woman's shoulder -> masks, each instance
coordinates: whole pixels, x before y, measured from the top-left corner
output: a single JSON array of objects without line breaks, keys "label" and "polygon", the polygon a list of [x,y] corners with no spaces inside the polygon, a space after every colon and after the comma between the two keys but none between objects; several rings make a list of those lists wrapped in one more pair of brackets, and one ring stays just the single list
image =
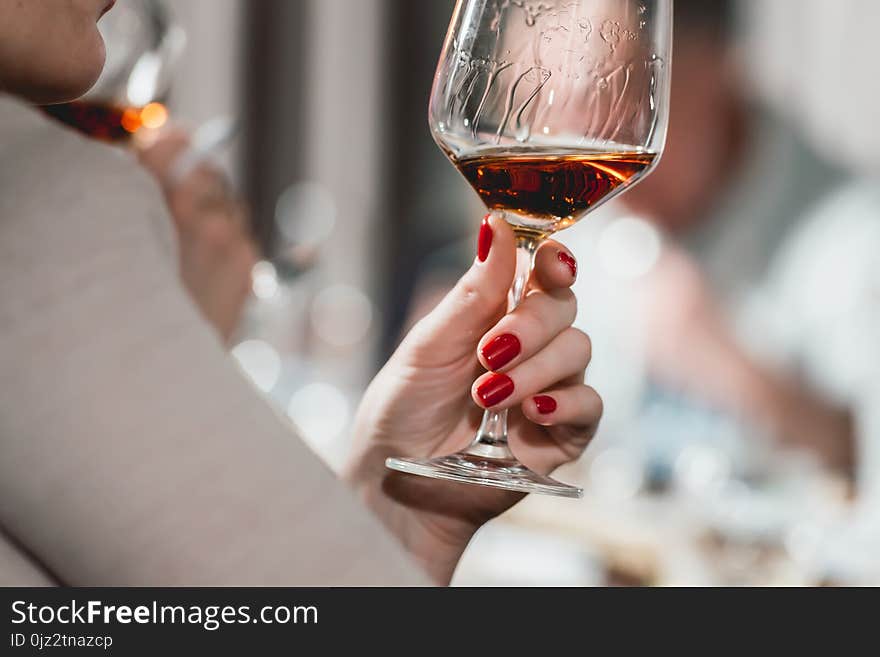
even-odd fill
[{"label": "woman's shoulder", "polygon": [[132,155],[121,149],[89,140],[43,116],[39,111],[7,96],[0,96],[0,231],[18,230],[24,226],[31,232],[41,225],[57,234],[74,231],[103,230],[145,231],[168,246],[171,242],[171,225],[160,189]]}]

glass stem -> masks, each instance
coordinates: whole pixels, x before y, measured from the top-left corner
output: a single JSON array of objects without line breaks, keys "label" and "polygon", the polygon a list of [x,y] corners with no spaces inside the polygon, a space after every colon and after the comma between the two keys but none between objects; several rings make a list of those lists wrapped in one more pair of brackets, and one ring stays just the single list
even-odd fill
[{"label": "glass stem", "polygon": [[[507,427],[508,411],[486,411],[474,441],[466,451],[467,454],[486,458],[516,461],[515,457],[509,448]],[[534,264],[535,256],[539,242],[532,237],[517,235],[516,264],[516,274],[508,296],[508,313],[516,308],[523,299]]]}]

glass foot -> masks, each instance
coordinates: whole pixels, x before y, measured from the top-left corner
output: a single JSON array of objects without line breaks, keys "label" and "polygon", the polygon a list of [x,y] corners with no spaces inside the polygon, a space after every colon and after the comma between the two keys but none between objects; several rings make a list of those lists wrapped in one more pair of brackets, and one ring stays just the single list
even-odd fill
[{"label": "glass foot", "polygon": [[584,491],[580,488],[565,484],[532,471],[513,459],[492,459],[461,452],[452,455],[430,459],[398,458],[390,458],[386,460],[386,467],[393,470],[415,475],[469,484],[479,485],[526,493],[535,493],[570,498],[581,498]]}]

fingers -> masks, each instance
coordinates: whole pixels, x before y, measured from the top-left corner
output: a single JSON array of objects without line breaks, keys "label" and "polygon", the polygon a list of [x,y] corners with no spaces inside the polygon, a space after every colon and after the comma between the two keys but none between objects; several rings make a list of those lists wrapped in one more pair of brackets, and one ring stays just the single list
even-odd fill
[{"label": "fingers", "polygon": [[181,130],[172,128],[165,131],[154,142],[138,151],[138,157],[141,163],[157,178],[164,190],[168,193],[169,189],[168,176],[171,168],[179,155],[189,147],[190,143],[189,136]]},{"label": "fingers", "polygon": [[177,184],[170,194],[169,200],[174,214],[183,217],[191,217],[214,211],[220,211],[229,214],[231,218],[235,219],[239,213],[237,199],[224,173],[208,164],[202,164],[191,172]]},{"label": "fingers", "polygon": [[237,197],[224,172],[209,163],[202,163],[179,180],[171,181],[168,176],[181,152],[190,146],[187,136],[172,132],[168,137],[164,137],[142,154],[141,160],[159,179],[163,187],[173,219],[181,233],[198,230],[198,224],[213,215],[222,215],[245,231],[249,231],[248,213],[245,207]]},{"label": "fingers", "polygon": [[159,181],[174,210],[181,205],[182,214],[188,214],[195,210],[202,210],[226,203],[233,195],[224,172],[206,162],[200,164],[180,179],[173,179],[173,168],[180,157],[191,145],[190,137],[184,132],[178,129],[168,129],[156,141],[138,151],[139,160]]},{"label": "fingers", "polygon": [[502,318],[482,339],[478,348],[480,362],[488,371],[502,371],[530,358],[544,348],[558,335],[571,325],[575,318],[577,310],[577,304],[574,294],[568,289],[558,289],[547,292],[539,291],[531,292],[516,309]]},{"label": "fingers", "polygon": [[508,291],[513,281],[516,263],[515,238],[512,229],[499,215],[488,215],[481,227],[477,248],[478,254],[472,266],[434,310],[413,329],[408,340],[410,346],[424,345],[431,349],[446,352],[437,356],[444,357],[453,352],[460,352],[461,357],[470,356],[475,345],[488,328],[500,319],[506,309]]},{"label": "fingers", "polygon": [[559,242],[549,240],[540,247],[536,255],[535,266],[530,283],[530,287],[546,290],[563,289],[571,287],[577,278],[577,261],[568,249]]},{"label": "fingers", "polygon": [[591,358],[591,345],[588,336],[581,331],[573,328],[568,328],[553,339],[550,343],[531,358],[522,362],[506,373],[490,372],[478,378],[474,383],[472,389],[472,397],[477,404],[486,409],[501,410],[510,408],[567,378],[577,375],[585,370]]},{"label": "fingers", "polygon": [[558,449],[543,449],[533,450],[535,458],[531,465],[541,472],[550,472],[565,463],[578,459],[597,431],[603,412],[603,403],[597,392],[592,388],[582,384],[575,384],[567,386],[556,387],[526,399],[521,406],[523,414],[527,420],[547,428],[547,434],[539,437],[531,434],[519,434],[518,439],[531,442],[530,446],[545,447],[548,437]]},{"label": "fingers", "polygon": [[603,403],[597,392],[592,388],[583,384],[549,389],[527,398],[522,403],[523,414],[532,422],[545,427],[565,426],[577,429],[595,429],[603,413]]}]

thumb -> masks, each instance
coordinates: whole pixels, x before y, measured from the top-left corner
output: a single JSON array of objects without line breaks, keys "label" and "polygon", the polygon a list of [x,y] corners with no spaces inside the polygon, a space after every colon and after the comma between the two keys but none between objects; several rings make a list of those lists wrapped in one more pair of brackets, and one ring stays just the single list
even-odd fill
[{"label": "thumb", "polygon": [[514,278],[516,265],[516,240],[512,229],[500,214],[490,214],[483,220],[478,241],[478,253],[471,267],[433,311],[422,320],[413,330],[408,341],[417,351],[433,360],[463,357],[474,351],[480,339],[506,313],[508,293]]}]

